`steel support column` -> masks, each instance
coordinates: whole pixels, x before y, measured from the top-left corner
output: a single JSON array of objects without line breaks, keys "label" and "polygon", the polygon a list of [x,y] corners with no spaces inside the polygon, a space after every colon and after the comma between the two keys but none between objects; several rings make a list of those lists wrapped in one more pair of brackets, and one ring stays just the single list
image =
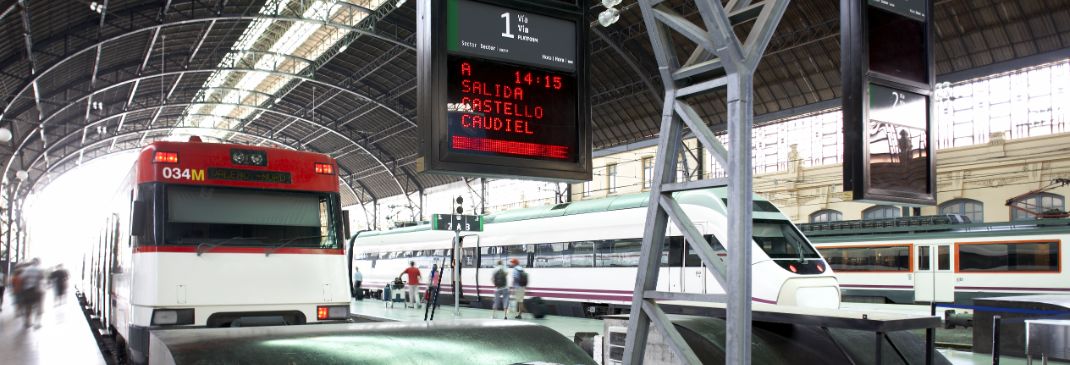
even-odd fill
[{"label": "steel support column", "polygon": [[[639,364],[644,361],[647,338],[652,323],[662,335],[676,357],[685,364],[698,364],[700,360],[683,339],[657,302],[664,300],[726,303],[726,364],[749,364],[751,356],[751,309],[752,189],[751,144],[753,121],[753,76],[772,35],[788,4],[788,0],[768,0],[757,2],[734,0],[725,5],[719,0],[692,0],[701,16],[701,23],[693,22],[662,1],[638,0],[659,67],[665,91],[660,133],[636,282],[628,328],[624,364]],[[667,227],[670,222],[683,234],[685,241],[696,253],[726,293],[721,295],[657,291],[659,267]],[[718,248],[711,247],[674,197],[676,192],[724,185],[728,186],[727,221],[726,254]],[[704,179],[700,172],[697,181],[675,181],[678,159],[687,157],[681,152],[683,127],[690,129],[704,149],[722,166],[727,167],[729,179]],[[727,89],[728,149],[721,143],[693,104],[692,96]],[[678,44],[671,33],[692,43],[691,56],[685,60],[678,59]],[[747,34],[736,34],[733,26],[753,22]]]}]

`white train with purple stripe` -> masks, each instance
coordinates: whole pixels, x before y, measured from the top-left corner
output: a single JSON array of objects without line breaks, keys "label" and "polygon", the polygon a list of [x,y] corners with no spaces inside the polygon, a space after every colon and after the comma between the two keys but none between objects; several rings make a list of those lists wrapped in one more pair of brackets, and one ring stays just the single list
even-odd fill
[{"label": "white train with purple stripe", "polygon": [[[492,273],[497,262],[517,258],[530,276],[527,297],[540,297],[549,302],[552,313],[586,315],[618,312],[630,304],[635,281],[648,194],[642,193],[510,211],[485,216],[485,231],[463,235],[461,262],[462,299],[488,305],[493,294]],[[754,197],[753,301],[763,303],[828,308],[838,308],[840,294],[837,280],[821,256],[789,220],[768,201]],[[354,265],[361,269],[365,289],[380,289],[395,278],[414,260],[424,273],[425,283],[432,264],[441,262],[450,255],[452,232],[434,231],[426,224],[386,231],[363,232],[351,240]],[[694,293],[724,293],[722,289],[694,253],[686,250],[679,232],[671,226],[661,261],[659,290]],[[677,198],[699,229],[724,259],[722,244],[726,238],[725,188],[676,193]],[[443,296],[451,293],[449,272],[443,279]]]},{"label": "white train with purple stripe", "polygon": [[1063,262],[1070,260],[1070,254],[1061,244],[1070,238],[1070,219],[1049,219],[996,223],[971,224],[959,215],[936,216],[805,224],[799,225],[836,271],[846,301],[901,303],[929,302],[973,304],[972,298],[1032,294],[1070,294],[1070,273],[1062,270]]}]

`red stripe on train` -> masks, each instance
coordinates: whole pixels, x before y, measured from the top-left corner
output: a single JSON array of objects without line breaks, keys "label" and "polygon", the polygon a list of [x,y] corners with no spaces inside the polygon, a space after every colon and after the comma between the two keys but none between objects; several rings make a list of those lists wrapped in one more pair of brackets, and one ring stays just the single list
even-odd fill
[{"label": "red stripe on train", "polygon": [[[196,253],[196,246],[139,246],[134,249],[133,253]],[[344,249],[293,248],[281,248],[270,252],[273,254],[312,254],[335,255],[344,255]],[[247,254],[265,254],[271,249],[266,247],[215,247],[206,253],[224,253]]]}]

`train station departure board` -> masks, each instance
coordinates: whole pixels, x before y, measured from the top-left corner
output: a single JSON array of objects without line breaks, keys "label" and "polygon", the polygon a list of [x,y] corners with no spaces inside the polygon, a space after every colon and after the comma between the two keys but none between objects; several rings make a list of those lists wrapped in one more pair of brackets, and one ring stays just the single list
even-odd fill
[{"label": "train station departure board", "polygon": [[932,0],[841,0],[841,67],[843,86],[844,159],[843,170],[845,199],[881,203],[916,205],[933,205],[936,200],[933,112],[932,96],[935,77],[933,63]]},{"label": "train station departure board", "polygon": [[418,117],[420,126],[421,148],[417,169],[422,172],[475,176],[515,177],[565,181],[589,180],[591,175],[590,111],[587,93],[585,8],[572,1],[516,1],[424,0],[418,3]]}]

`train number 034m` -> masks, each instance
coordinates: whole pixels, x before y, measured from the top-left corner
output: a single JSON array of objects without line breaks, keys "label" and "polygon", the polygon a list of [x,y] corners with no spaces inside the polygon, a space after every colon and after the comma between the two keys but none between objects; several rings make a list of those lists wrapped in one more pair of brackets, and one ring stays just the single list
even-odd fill
[{"label": "train number 034m", "polygon": [[166,179],[199,181],[204,181],[205,177],[205,170],[201,169],[195,169],[171,167],[166,167],[161,169],[162,177]]}]

